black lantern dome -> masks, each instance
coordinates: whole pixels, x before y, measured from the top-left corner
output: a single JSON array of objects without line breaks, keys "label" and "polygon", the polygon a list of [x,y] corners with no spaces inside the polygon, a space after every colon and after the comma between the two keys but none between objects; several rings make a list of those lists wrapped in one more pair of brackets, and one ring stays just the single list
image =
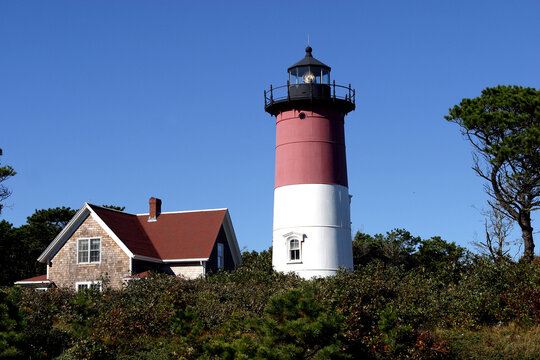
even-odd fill
[{"label": "black lantern dome", "polygon": [[[271,86],[269,91],[265,91],[265,110],[272,115],[276,115],[293,104],[307,103],[311,106],[320,104],[333,107],[337,107],[346,114],[355,109],[354,96],[354,90],[350,87],[340,86],[330,82],[330,67],[316,59],[312,55],[312,48],[309,46],[305,48],[306,54],[304,58],[288,68],[289,78],[286,85],[275,87]],[[337,88],[338,94],[335,93]]]}]

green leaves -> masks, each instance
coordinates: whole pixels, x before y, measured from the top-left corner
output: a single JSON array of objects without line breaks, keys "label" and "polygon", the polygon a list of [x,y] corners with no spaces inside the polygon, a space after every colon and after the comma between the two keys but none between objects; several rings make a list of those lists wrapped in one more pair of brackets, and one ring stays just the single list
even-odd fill
[{"label": "green leaves", "polygon": [[517,158],[531,157],[531,160],[539,157],[540,131],[540,92],[532,88],[525,88],[517,86],[500,86],[493,88],[484,89],[481,96],[473,99],[463,99],[460,104],[449,110],[449,115],[444,119],[457,123],[480,151],[490,155],[492,163],[498,163]]},{"label": "green leaves", "polygon": [[307,288],[302,289],[293,289],[284,293],[271,298],[267,307],[259,328],[255,330],[260,334],[261,342],[258,353],[261,358],[268,359],[342,359],[349,358],[340,351],[341,344],[339,339],[342,332],[342,316],[324,307],[316,301],[312,292]]},{"label": "green leaves", "polygon": [[458,270],[468,256],[466,249],[455,244],[447,242],[439,237],[435,237],[425,240],[415,236],[405,229],[395,229],[383,235],[379,234],[372,236],[358,232],[353,242],[353,252],[354,262],[356,266],[364,266],[374,261],[382,261],[383,263],[401,266],[407,269],[418,267],[431,271],[440,271],[449,266]]},{"label": "green leaves", "polygon": [[[442,359],[453,358],[445,342],[440,342],[438,329],[454,329],[459,332],[513,322],[528,327],[540,323],[540,268],[537,264],[493,263],[476,257],[452,277],[446,276],[449,266],[443,266],[436,271],[426,271],[421,267],[410,268],[374,261],[353,271],[339,272],[336,276],[302,282],[290,275],[270,276],[266,282],[257,282],[258,274],[246,272],[237,277],[222,272],[207,279],[180,281],[171,276],[159,275],[134,281],[123,290],[89,291],[79,292],[58,289],[42,292],[19,289],[0,289],[0,353],[5,350],[16,358],[50,359],[60,355],[61,359],[235,359],[343,359],[348,357],[366,359]],[[436,237],[419,244],[417,248],[424,247],[425,255],[436,259],[450,257],[460,250]]]},{"label": "green leaves", "polygon": [[[0,167],[0,201],[1,202],[6,199],[11,195],[11,193],[2,183],[9,178],[15,175],[16,175],[16,173],[12,167],[8,165]],[[0,214],[1,214],[3,206],[1,203],[0,204]],[[0,155],[1,157],[3,153],[1,147],[0,150]]]},{"label": "green leaves", "polygon": [[15,281],[44,274],[46,270],[45,265],[37,262],[39,256],[77,212],[67,207],[59,207],[55,208],[38,210],[33,214],[27,218],[27,224],[21,226],[13,229],[12,225],[4,221],[0,222],[0,285],[12,285]]},{"label": "green leaves", "polygon": [[520,225],[524,246],[524,260],[531,262],[534,256],[533,229],[531,223],[531,212],[540,209],[540,91],[533,88],[526,88],[518,86],[501,86],[483,89],[481,96],[473,99],[463,99],[460,104],[450,109],[445,119],[459,125],[463,133],[475,149],[473,170],[482,178],[488,182],[487,193],[494,199],[489,205],[502,208],[507,215]]}]

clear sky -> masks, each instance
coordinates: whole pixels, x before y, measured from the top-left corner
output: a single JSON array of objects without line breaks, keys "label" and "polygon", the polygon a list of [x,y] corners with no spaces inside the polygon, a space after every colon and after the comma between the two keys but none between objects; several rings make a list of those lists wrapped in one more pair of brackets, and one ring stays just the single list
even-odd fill
[{"label": "clear sky", "polygon": [[[0,218],[19,226],[37,209],[67,206],[78,210],[84,203],[123,205],[129,213],[147,213],[149,196],[162,198],[164,211],[229,207],[240,247],[260,251],[272,245],[272,229],[275,122],[264,110],[263,90],[287,82],[287,68],[302,58],[309,34],[314,57],[332,67],[332,77],[339,84],[351,84],[356,90],[357,109],[346,117],[346,136],[353,233],[358,229],[371,235],[402,227],[426,239],[436,235],[470,248],[470,241],[483,238],[483,217],[478,210],[487,206],[481,180],[472,173],[471,147],[461,136],[458,127],[442,117],[464,97],[476,97],[486,87],[502,84],[540,88],[540,1],[60,1],[0,1],[0,146],[3,150],[2,164],[11,164],[19,174],[4,183],[13,191]],[[536,214],[533,225],[540,230],[540,216]]]}]

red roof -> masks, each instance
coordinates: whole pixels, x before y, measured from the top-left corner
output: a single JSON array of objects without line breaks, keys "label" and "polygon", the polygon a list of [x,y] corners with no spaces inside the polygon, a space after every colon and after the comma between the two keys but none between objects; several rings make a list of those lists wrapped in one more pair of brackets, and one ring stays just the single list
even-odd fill
[{"label": "red roof", "polygon": [[226,209],[168,213],[163,213],[158,216],[156,221],[148,221],[149,214],[135,215],[126,213],[89,204],[94,212],[100,217],[133,254],[155,258],[163,260],[208,258],[210,255],[227,211]]},{"label": "red roof", "polygon": [[132,275],[126,277],[126,279],[146,278],[150,276],[150,271],[145,271],[140,273]]},{"label": "red roof", "polygon": [[16,283],[27,282],[48,282],[47,275],[45,274],[46,275],[42,275],[26,279],[17,281]]},{"label": "red roof", "polygon": [[[128,276],[124,279],[131,279],[146,278],[150,277],[153,274],[157,274],[150,271],[145,271],[134,275]],[[180,280],[184,280],[183,278],[179,276],[175,276],[176,279]],[[175,275],[172,275],[168,274],[168,275],[173,276]]]}]

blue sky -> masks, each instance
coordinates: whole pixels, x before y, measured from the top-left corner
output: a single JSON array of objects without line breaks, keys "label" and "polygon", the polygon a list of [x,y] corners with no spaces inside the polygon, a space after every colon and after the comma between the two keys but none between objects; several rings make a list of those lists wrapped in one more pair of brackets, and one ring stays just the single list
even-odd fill
[{"label": "blue sky", "polygon": [[[263,90],[287,82],[286,68],[302,58],[309,34],[314,56],[332,67],[332,79],[355,87],[357,109],[346,117],[346,136],[353,233],[358,229],[371,235],[402,227],[426,239],[436,235],[470,248],[470,241],[483,238],[483,217],[478,209],[487,207],[482,181],[472,173],[471,146],[461,137],[458,126],[444,121],[447,110],[463,98],[478,96],[483,88],[501,84],[540,87],[540,2],[536,1],[176,1],[0,1],[0,146],[3,150],[2,164],[11,164],[19,174],[5,183],[13,192],[0,217],[19,227],[37,209],[67,206],[78,210],[84,202],[121,205],[134,214],[147,212],[149,196],[162,198],[164,211],[229,207],[241,249],[264,250],[272,244],[272,227],[275,123],[264,110]],[[534,215],[535,227],[540,229],[540,216]],[[512,239],[521,236],[516,229]]]}]

